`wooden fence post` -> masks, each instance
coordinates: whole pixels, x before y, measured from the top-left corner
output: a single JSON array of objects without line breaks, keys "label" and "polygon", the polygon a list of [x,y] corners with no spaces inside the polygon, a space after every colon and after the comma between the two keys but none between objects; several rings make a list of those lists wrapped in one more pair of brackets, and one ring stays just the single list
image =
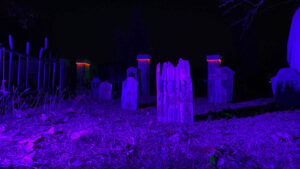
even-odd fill
[{"label": "wooden fence post", "polygon": [[55,91],[55,72],[56,62],[54,59],[53,66],[53,76],[52,87]]},{"label": "wooden fence post", "polygon": [[29,42],[26,42],[26,90],[28,87],[28,74],[29,72],[28,73],[29,67],[28,68],[29,65]]},{"label": "wooden fence post", "polygon": [[38,74],[37,90],[39,90],[40,84],[40,80],[41,72],[40,74],[41,68],[41,60],[43,49],[42,47],[40,50],[39,57],[39,61]]},{"label": "wooden fence post", "polygon": [[[11,86],[11,68],[12,64],[11,66],[12,62],[12,54],[14,53],[10,52],[9,53],[9,70],[8,74],[9,72],[8,79],[8,90],[10,90]],[[9,44],[11,51],[13,50],[13,46],[12,37],[13,36],[9,35]]]},{"label": "wooden fence post", "polygon": [[45,90],[46,84],[45,86],[46,80],[46,61],[47,57],[46,59],[47,55],[46,57],[47,53],[46,50],[47,52],[47,36],[45,39],[44,49],[45,53],[44,61],[44,65],[43,80],[43,87]]},{"label": "wooden fence post", "polygon": [[21,55],[19,55],[19,56],[18,60],[19,58],[18,63],[18,78],[17,82],[18,90],[20,90],[20,70],[21,66],[20,68],[21,64]]}]

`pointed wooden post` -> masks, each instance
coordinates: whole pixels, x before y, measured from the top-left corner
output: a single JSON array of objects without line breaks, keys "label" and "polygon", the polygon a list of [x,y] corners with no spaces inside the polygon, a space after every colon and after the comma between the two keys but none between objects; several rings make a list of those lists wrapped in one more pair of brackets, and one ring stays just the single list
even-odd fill
[{"label": "pointed wooden post", "polygon": [[47,36],[45,39],[45,44],[44,49],[45,51],[44,64],[43,79],[43,87],[45,90],[46,78],[46,59],[47,55],[46,57],[47,53],[46,50],[47,52]]},{"label": "pointed wooden post", "polygon": [[42,47],[40,50],[39,57],[39,61],[38,74],[37,90],[39,90],[40,86],[40,80],[41,72],[40,74],[41,68],[41,60],[43,49]]},{"label": "pointed wooden post", "polygon": [[26,90],[28,87],[28,77],[29,63],[29,42],[26,42]]},{"label": "pointed wooden post", "polygon": [[[9,52],[9,70],[8,74],[9,72],[8,79],[8,90],[10,90],[11,86],[11,70],[12,64],[11,66],[12,62],[12,52]],[[9,35],[9,44],[11,51],[13,50],[13,46],[12,37],[13,36]]]},{"label": "pointed wooden post", "polygon": [[18,90],[20,90],[20,70],[21,66],[20,68],[21,64],[21,55],[19,55],[18,62],[18,78],[17,82]]},{"label": "pointed wooden post", "polygon": [[51,81],[50,83],[51,79],[51,56],[52,54],[50,50],[49,55],[49,65],[48,78],[48,88],[51,88]]},{"label": "pointed wooden post", "polygon": [[2,47],[0,47],[0,71],[1,69],[1,65],[2,53]]},{"label": "pointed wooden post", "polygon": [[53,66],[53,75],[52,88],[55,89],[55,72],[56,62],[54,59]]}]

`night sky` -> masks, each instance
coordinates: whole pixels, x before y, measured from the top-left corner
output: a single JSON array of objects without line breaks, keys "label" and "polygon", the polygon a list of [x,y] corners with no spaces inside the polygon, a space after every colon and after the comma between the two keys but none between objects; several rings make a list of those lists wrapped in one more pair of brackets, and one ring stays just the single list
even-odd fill
[{"label": "night sky", "polygon": [[[152,0],[140,1],[103,0],[98,2],[88,1],[38,1],[24,2],[14,1],[22,7],[30,7],[38,16],[32,20],[32,24],[26,29],[18,22],[19,16],[8,16],[9,0],[3,0],[1,6],[1,26],[0,39],[3,46],[8,46],[7,39],[9,32],[13,35],[15,50],[24,53],[26,40],[31,41],[31,54],[37,57],[39,49],[43,44],[43,40],[46,35],[49,40],[49,46],[55,56],[72,59],[77,58],[87,58],[101,66],[114,65],[123,70],[132,65],[136,65],[136,53],[150,53],[153,58],[153,69],[158,61],[170,60],[175,62],[180,57],[190,60],[193,79],[204,78],[207,70],[205,56],[209,54],[221,54],[223,58],[223,65],[228,66],[237,72],[238,79],[248,78],[246,84],[259,74],[263,83],[267,83],[269,78],[275,75],[280,68],[288,66],[286,59],[286,47],[290,24],[296,7],[289,4],[272,8],[256,17],[252,26],[242,37],[240,25],[232,27],[231,23],[242,15],[242,10],[223,15],[224,9],[218,8],[217,0],[197,1],[170,1],[166,0],[156,1]],[[274,3],[279,1],[271,1]]]}]

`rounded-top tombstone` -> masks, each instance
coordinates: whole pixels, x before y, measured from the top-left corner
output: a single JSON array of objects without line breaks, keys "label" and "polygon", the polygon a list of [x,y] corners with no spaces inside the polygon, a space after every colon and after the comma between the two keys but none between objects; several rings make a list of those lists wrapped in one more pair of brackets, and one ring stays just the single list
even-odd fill
[{"label": "rounded-top tombstone", "polygon": [[292,68],[298,71],[299,74],[300,72],[300,47],[299,49],[300,43],[300,6],[296,11],[293,17],[292,22],[290,29],[289,37],[288,41],[287,50],[287,60],[290,66],[290,68]]}]

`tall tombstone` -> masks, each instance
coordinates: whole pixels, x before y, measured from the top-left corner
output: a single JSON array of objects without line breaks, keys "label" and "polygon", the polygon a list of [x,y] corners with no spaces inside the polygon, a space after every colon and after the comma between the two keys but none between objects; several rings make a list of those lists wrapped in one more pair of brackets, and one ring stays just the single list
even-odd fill
[{"label": "tall tombstone", "polygon": [[90,81],[89,82],[90,70],[90,61],[86,60],[87,59],[83,60],[80,59],[76,60],[76,75],[77,85],[76,83],[77,89],[81,90],[84,89],[88,88],[87,87],[87,85]]},{"label": "tall tombstone", "polygon": [[225,104],[229,101],[232,101],[233,95],[233,81],[234,71],[232,71],[229,67],[223,66],[225,67],[220,67],[221,65],[221,59],[220,55],[209,55],[207,56],[208,68],[208,85],[207,90],[209,101],[210,103],[217,104]]},{"label": "tall tombstone", "polygon": [[156,70],[157,98],[157,115],[158,121],[165,122],[193,122],[193,95],[192,82],[190,74],[190,66],[188,61],[180,59],[178,64],[175,68],[171,62],[167,62],[163,63],[162,69],[160,63],[157,65]]},{"label": "tall tombstone", "polygon": [[138,81],[133,77],[127,77],[127,78],[122,84],[122,90],[121,103],[122,109],[133,110],[137,110],[138,88]]},{"label": "tall tombstone", "polygon": [[290,66],[290,68],[295,69],[299,74],[300,72],[300,48],[299,50],[300,42],[300,7],[298,7],[293,17],[290,29],[287,47],[287,60]]},{"label": "tall tombstone", "polygon": [[138,64],[138,68],[140,71],[141,87],[142,91],[142,95],[145,96],[149,96],[150,94],[150,66],[151,56],[147,54],[138,54],[137,57]]},{"label": "tall tombstone", "polygon": [[91,88],[93,97],[99,99],[99,87],[101,82],[99,78],[98,77],[94,77],[91,82]]},{"label": "tall tombstone", "polygon": [[99,99],[101,100],[105,100],[107,101],[112,99],[112,84],[107,81],[103,82],[102,82],[99,87]]},{"label": "tall tombstone", "polygon": [[127,76],[127,77],[132,76],[136,78],[137,80],[137,69],[134,67],[130,67],[126,70]]},{"label": "tall tombstone", "polygon": [[287,47],[287,60],[289,64],[290,68],[281,68],[278,72],[275,77],[271,78],[272,88],[275,101],[278,104],[285,105],[300,106],[300,47],[299,49],[300,41],[300,6],[296,11],[293,17],[290,29]]},{"label": "tall tombstone", "polygon": [[218,74],[219,74],[218,69],[220,67],[221,63],[221,56],[219,55],[209,55],[206,57],[208,64],[208,77],[207,92],[208,98],[210,103],[214,103],[214,102],[216,95],[219,92],[215,92],[216,87],[216,82]]}]

